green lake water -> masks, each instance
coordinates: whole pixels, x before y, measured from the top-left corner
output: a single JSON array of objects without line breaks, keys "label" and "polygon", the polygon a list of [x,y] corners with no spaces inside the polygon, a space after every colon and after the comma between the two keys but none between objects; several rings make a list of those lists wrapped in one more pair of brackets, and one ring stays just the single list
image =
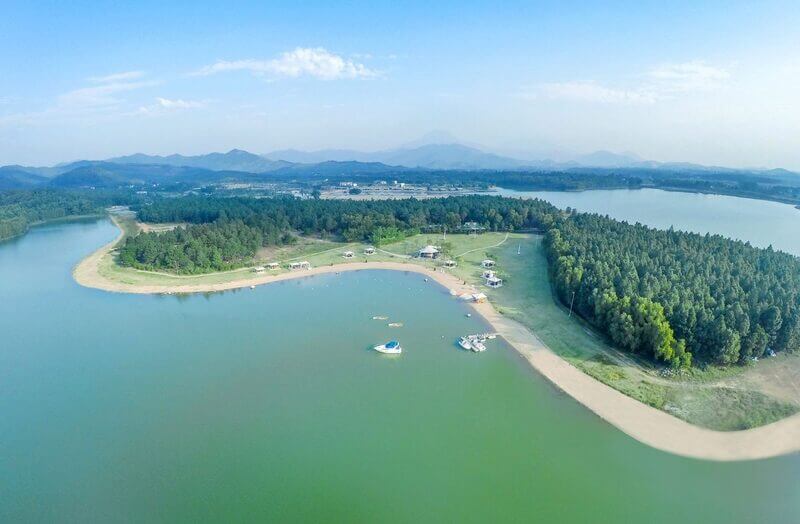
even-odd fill
[{"label": "green lake water", "polygon": [[[715,463],[677,457],[645,447],[607,424],[541,379],[513,350],[495,340],[483,355],[460,351],[453,342],[458,335],[484,329],[446,290],[416,274],[376,271],[320,276],[232,292],[187,296],[135,296],[84,289],[73,282],[69,271],[83,256],[115,237],[117,231],[107,220],[42,226],[0,246],[0,522],[705,522],[797,522],[800,518],[800,455],[744,463]],[[378,355],[367,348],[396,336],[406,349],[400,358]],[[406,324],[398,330],[370,318],[381,314]]]},{"label": "green lake water", "polygon": [[633,223],[639,222],[652,227],[663,229],[671,228],[704,234],[710,233],[748,242],[755,246],[765,248],[771,244],[774,248],[800,256],[800,210],[789,204],[721,195],[664,191],[653,189],[629,190],[594,190],[578,192],[520,191],[501,189],[498,193],[504,196],[544,199],[561,208],[571,207],[582,212],[597,213]]}]

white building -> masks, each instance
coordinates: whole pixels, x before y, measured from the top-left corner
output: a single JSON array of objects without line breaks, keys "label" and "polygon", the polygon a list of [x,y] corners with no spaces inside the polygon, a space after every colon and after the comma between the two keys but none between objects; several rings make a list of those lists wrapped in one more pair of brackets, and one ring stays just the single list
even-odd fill
[{"label": "white building", "polygon": [[491,270],[488,269],[483,271],[482,276],[485,279],[487,279],[495,277],[495,272],[492,270]]},{"label": "white building", "polygon": [[253,268],[253,271],[257,273],[262,273],[264,272],[266,268],[262,266],[257,266]]},{"label": "white building", "polygon": [[281,267],[280,266],[278,262],[272,262],[266,265],[269,270],[277,270]]},{"label": "white building", "polygon": [[364,254],[367,255],[371,255],[375,254],[375,248],[371,246],[367,246],[364,250]]},{"label": "white building", "polygon": [[483,260],[481,264],[482,266],[483,267],[489,269],[495,266],[495,262],[493,260],[487,259],[485,260]]},{"label": "white building", "polygon": [[457,266],[457,264],[455,260],[447,260],[443,262],[444,267],[448,268],[452,268]]},{"label": "white building", "polygon": [[486,286],[490,287],[491,288],[497,288],[502,287],[503,283],[502,279],[495,276],[486,279]]},{"label": "white building", "polygon": [[343,253],[343,257],[346,258],[353,258],[354,256],[354,252],[352,251],[346,251]]},{"label": "white building", "polygon": [[311,264],[307,261],[302,261],[300,262],[294,262],[290,263],[289,268],[292,270],[297,270],[301,269],[310,270],[311,268]]}]

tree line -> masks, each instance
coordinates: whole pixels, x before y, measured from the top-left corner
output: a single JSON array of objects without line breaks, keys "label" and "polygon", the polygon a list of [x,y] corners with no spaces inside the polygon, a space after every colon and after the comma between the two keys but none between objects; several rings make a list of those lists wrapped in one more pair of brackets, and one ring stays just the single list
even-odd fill
[{"label": "tree line", "polygon": [[123,264],[142,269],[167,270],[189,274],[223,270],[241,266],[249,262],[261,246],[283,245],[294,240],[298,234],[337,239],[349,242],[364,241],[378,245],[397,241],[427,225],[440,224],[453,231],[467,221],[474,221],[491,231],[508,231],[540,226],[544,217],[557,213],[556,207],[539,200],[506,199],[499,197],[464,196],[441,199],[419,200],[414,199],[369,201],[335,200],[304,200],[284,197],[267,199],[189,197],[177,199],[163,199],[138,208],[140,220],[148,222],[187,222],[189,226],[161,234],[141,234],[127,240],[120,252],[120,260]]},{"label": "tree line", "polygon": [[689,366],[693,360],[724,365],[743,363],[768,351],[794,351],[800,344],[800,309],[797,302],[800,285],[800,261],[794,256],[768,248],[760,249],[716,235],[702,235],[671,230],[655,230],[639,224],[634,225],[593,214],[572,214],[549,229],[545,243],[555,290],[561,301],[609,336],[618,347],[677,366]]}]

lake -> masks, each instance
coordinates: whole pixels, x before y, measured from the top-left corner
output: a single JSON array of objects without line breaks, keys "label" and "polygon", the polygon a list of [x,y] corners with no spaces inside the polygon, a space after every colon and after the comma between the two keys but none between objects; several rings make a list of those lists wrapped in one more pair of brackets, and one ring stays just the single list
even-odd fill
[{"label": "lake", "polygon": [[500,189],[497,194],[514,197],[541,198],[561,208],[571,207],[583,212],[597,213],[633,223],[638,222],[656,228],[667,229],[672,226],[676,229],[704,234],[711,233],[749,242],[756,247],[766,247],[771,244],[774,248],[800,256],[800,210],[789,204],[719,195],[665,191],[654,189],[620,190],[594,190],[578,192],[531,191],[519,191]]},{"label": "lake", "polygon": [[[525,521],[592,522],[787,522],[800,520],[800,455],[743,463],[716,463],[676,457],[644,446],[608,425],[538,376],[512,349],[495,340],[483,355],[460,351],[453,342],[458,335],[485,328],[442,288],[416,274],[370,271],[313,277],[227,293],[185,296],[147,296],[116,294],[79,287],[70,277],[71,266],[118,234],[107,220],[46,225],[0,247],[0,522],[115,522],[358,521],[381,522]],[[367,348],[396,336],[406,349],[400,358],[378,355]],[[396,330],[370,318],[383,314],[406,325]]]}]

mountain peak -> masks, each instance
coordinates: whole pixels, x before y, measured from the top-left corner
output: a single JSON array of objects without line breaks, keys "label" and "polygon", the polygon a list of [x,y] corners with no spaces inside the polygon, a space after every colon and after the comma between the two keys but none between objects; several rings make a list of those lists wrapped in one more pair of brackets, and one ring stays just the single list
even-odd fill
[{"label": "mountain peak", "polygon": [[434,130],[425,134],[419,138],[401,145],[398,149],[413,149],[424,146],[433,145],[447,145],[460,143],[459,139],[449,132],[445,130]]}]

